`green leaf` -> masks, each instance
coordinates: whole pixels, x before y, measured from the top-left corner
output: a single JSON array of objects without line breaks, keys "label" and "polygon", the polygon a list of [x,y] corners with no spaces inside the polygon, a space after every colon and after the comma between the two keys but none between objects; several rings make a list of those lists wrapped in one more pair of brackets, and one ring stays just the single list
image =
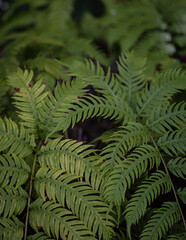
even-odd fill
[{"label": "green leaf", "polygon": [[184,179],[186,179],[186,158],[182,157],[184,158],[180,157],[176,157],[178,158],[173,159],[168,162],[167,166],[172,173],[173,174],[178,177],[180,177]]},{"label": "green leaf", "polygon": [[185,205],[186,203],[186,188],[185,186],[182,190],[180,187],[177,191],[177,193],[180,198]]}]

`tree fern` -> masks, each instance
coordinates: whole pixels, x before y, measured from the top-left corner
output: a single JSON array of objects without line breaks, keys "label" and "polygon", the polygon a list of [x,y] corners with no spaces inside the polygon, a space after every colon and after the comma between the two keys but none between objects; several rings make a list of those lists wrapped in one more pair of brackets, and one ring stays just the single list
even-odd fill
[{"label": "tree fern", "polygon": [[170,227],[180,219],[180,212],[179,214],[177,203],[173,202],[165,202],[155,213],[151,219],[150,219],[141,235],[141,240],[149,239],[153,239],[155,240],[160,238],[167,232]]}]

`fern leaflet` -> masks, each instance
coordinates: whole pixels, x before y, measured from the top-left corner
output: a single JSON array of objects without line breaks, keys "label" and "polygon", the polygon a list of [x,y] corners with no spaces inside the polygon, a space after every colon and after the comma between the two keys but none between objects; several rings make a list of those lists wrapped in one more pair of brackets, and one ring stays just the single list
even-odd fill
[{"label": "fern leaflet", "polygon": [[174,159],[173,159],[168,162],[167,166],[169,169],[175,176],[180,177],[184,179],[186,179],[186,158],[183,158],[179,157]]}]

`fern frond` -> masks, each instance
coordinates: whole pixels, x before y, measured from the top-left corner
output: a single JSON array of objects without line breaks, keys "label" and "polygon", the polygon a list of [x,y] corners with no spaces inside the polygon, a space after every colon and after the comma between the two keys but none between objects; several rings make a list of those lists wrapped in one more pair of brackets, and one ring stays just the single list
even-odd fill
[{"label": "fern frond", "polygon": [[85,62],[75,61],[72,64],[68,65],[68,70],[71,76],[75,76],[81,79],[94,86],[96,90],[102,94],[107,97],[112,97],[116,99],[124,94],[121,90],[119,83],[110,72],[110,69],[108,69],[106,76],[103,69],[97,61],[95,65],[91,60],[86,60]]},{"label": "fern frond", "polygon": [[85,144],[84,145],[80,142],[73,140],[68,139],[60,141],[60,138],[53,140],[49,141],[47,145],[42,147],[39,153],[39,162],[41,167],[48,167],[51,169],[56,168],[60,168],[64,170],[68,173],[75,173],[77,176],[84,177],[86,182],[89,184],[91,184],[94,189],[99,189],[101,182],[104,181],[101,176],[101,174],[98,168],[99,156],[95,155],[95,150],[91,149],[91,145]]},{"label": "fern frond", "polygon": [[72,212],[62,207],[60,204],[51,202],[47,202],[43,203],[42,199],[38,199],[38,200],[33,203],[32,203],[31,207],[30,216],[30,223],[33,229],[37,232],[38,232],[38,228],[42,228],[44,231],[48,236],[52,236],[58,239],[61,237],[61,239],[76,240],[96,240],[96,239],[93,235],[78,218],[73,215]]},{"label": "fern frond", "polygon": [[12,157],[4,154],[3,156],[0,156],[0,181],[1,187],[5,187],[8,185],[12,187],[14,186],[17,188],[24,183],[25,183],[28,178],[30,172],[30,168],[29,167],[22,158],[17,157],[15,154],[12,154]]},{"label": "fern frond", "polygon": [[180,234],[172,235],[168,236],[168,240],[185,240],[186,238],[186,233],[182,233],[184,234]]},{"label": "fern frond", "polygon": [[35,186],[37,193],[41,195],[45,201],[46,196],[51,200],[55,201],[57,200],[63,207],[67,206],[71,210],[74,215],[78,216],[87,228],[95,234],[99,231],[99,236],[101,239],[102,235],[104,239],[108,239],[112,232],[113,223],[114,219],[106,213],[109,211],[109,207],[103,200],[99,195],[99,192],[92,189],[90,186],[83,182],[78,182],[78,176],[71,174],[67,174],[63,171],[58,169],[54,169],[50,170],[47,168],[40,168],[36,175]]},{"label": "fern frond", "polygon": [[32,86],[33,71],[28,72],[28,70],[25,70],[24,72],[20,69],[18,69],[17,73],[11,74],[9,77],[8,83],[15,88],[21,89],[15,93],[15,98],[14,96],[16,106],[19,110],[18,112],[18,116],[23,120],[22,124],[26,127],[27,127],[30,133],[34,133],[37,137],[38,132],[39,122],[39,118],[38,114],[40,109],[43,104],[43,100],[46,96],[48,92],[42,93],[45,87],[41,80],[37,82]]},{"label": "fern frond", "polygon": [[142,146],[137,148],[125,159],[117,165],[115,167],[111,173],[110,174],[105,184],[104,195],[108,202],[110,202],[116,204],[116,205],[121,203],[121,201],[125,199],[125,193],[127,189],[131,187],[135,180],[139,178],[147,169],[151,169],[155,164],[157,166],[156,167],[160,164],[160,160],[158,152],[155,148],[150,145],[144,145]]},{"label": "fern frond", "polygon": [[26,205],[27,198],[28,196],[26,192],[20,187],[16,189],[15,188],[11,188],[6,186],[6,188],[0,188],[0,215],[4,217],[4,218],[8,217],[9,219],[13,214],[16,215],[22,213]]},{"label": "fern frond", "polygon": [[21,125],[19,129],[16,123],[10,119],[5,118],[4,122],[0,117],[0,151],[8,150],[7,154],[9,154],[13,153],[20,157],[25,157],[29,155],[33,152],[33,148],[35,147],[35,142],[34,135],[30,135],[28,131]]},{"label": "fern frond", "polygon": [[118,65],[119,75],[117,75],[117,77],[121,84],[121,86],[124,90],[125,96],[126,94],[127,101],[130,104],[134,101],[135,97],[135,93],[141,90],[144,86],[146,82],[145,81],[143,72],[144,70],[145,63],[145,59],[137,58],[134,54],[133,52],[125,52],[120,56]]},{"label": "fern frond", "polygon": [[35,234],[34,235],[28,236],[28,240],[57,240],[52,237],[50,237],[43,232],[39,232]]},{"label": "fern frond", "polygon": [[179,70],[174,70],[164,73],[160,74],[156,82],[150,84],[150,87],[146,86],[146,87],[137,97],[138,103],[136,107],[137,113],[138,111],[138,116],[142,116],[149,117],[149,116],[152,111],[152,110],[156,109],[160,106],[162,106],[162,103],[166,103],[167,100],[180,89],[184,88],[185,71],[181,72],[180,68]]},{"label": "fern frond", "polygon": [[173,159],[168,162],[167,166],[172,173],[173,174],[178,177],[180,177],[184,179],[186,179],[186,158],[176,157],[178,158]]},{"label": "fern frond", "polygon": [[149,136],[147,131],[145,127],[140,123],[132,122],[130,122],[126,125],[121,127],[118,131],[113,133],[105,142],[109,143],[106,146],[103,150],[101,154],[103,163],[101,167],[101,168],[105,174],[106,173],[110,171],[116,163],[118,163],[124,158],[126,153],[134,147],[141,145],[139,144],[144,144],[148,142],[149,140]]},{"label": "fern frond", "polygon": [[163,206],[157,210],[156,210],[154,214],[148,222],[143,231],[141,235],[141,240],[147,240],[151,239],[156,240],[160,239],[168,230],[171,227],[177,222],[179,221],[181,217],[180,212],[178,208],[178,206],[176,202],[166,202],[161,205]]},{"label": "fern frond", "polygon": [[158,141],[158,146],[166,152],[167,154],[172,156],[172,154],[178,155],[179,153],[184,154],[186,149],[186,129],[184,128],[176,131],[170,131],[165,133]]},{"label": "fern frond", "polygon": [[117,119],[122,120],[125,122],[134,120],[134,114],[132,110],[128,105],[128,104],[122,101],[123,102],[115,102],[112,98],[108,98],[108,99],[91,95],[89,95],[82,99],[80,99],[70,106],[68,110],[56,118],[56,126],[52,132],[47,137],[47,138],[53,133],[59,130],[66,130],[70,125],[74,126],[77,122],[82,121],[86,120],[85,119],[101,116],[105,118],[110,117],[110,119]]},{"label": "fern frond", "polygon": [[12,216],[12,219],[8,219],[6,218],[4,219],[0,218],[0,239],[3,240],[10,240],[15,239],[13,240],[18,240],[22,239],[23,235],[23,230],[24,224],[18,220],[15,216]]},{"label": "fern frond", "polygon": [[128,203],[126,207],[125,213],[126,215],[127,226],[129,237],[130,235],[131,225],[137,223],[138,223],[139,219],[143,216],[146,210],[148,205],[149,205],[161,194],[168,193],[171,189],[171,184],[168,175],[162,171],[157,171],[154,173],[140,185],[138,189],[132,197],[132,198]]},{"label": "fern frond", "polygon": [[183,127],[186,121],[186,103],[180,102],[182,103],[175,104],[175,103],[169,106],[164,107],[160,107],[151,113],[150,117],[148,118],[146,123],[149,128],[158,133],[167,132],[167,130],[172,130],[173,126],[175,128]]},{"label": "fern frond", "polygon": [[185,186],[182,190],[180,187],[177,191],[177,193],[180,198],[185,205],[186,203],[186,188]]},{"label": "fern frond", "polygon": [[82,81],[77,80],[71,82],[69,81],[62,84],[62,86],[61,87],[58,83],[54,91],[54,95],[50,92],[43,102],[45,102],[39,110],[39,118],[42,125],[43,130],[46,132],[50,132],[59,122],[61,118],[61,114],[63,116],[64,114],[71,105],[77,98],[78,96],[82,96],[86,91],[85,86],[86,88],[86,84]]}]

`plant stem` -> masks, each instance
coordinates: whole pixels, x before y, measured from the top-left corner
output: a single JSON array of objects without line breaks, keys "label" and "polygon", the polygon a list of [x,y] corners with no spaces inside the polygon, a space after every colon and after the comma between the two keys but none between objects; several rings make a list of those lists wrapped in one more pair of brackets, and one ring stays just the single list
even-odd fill
[{"label": "plant stem", "polygon": [[32,167],[32,169],[30,178],[29,191],[27,205],[26,216],[25,225],[24,240],[28,239],[27,238],[28,224],[29,214],[29,210],[31,202],[32,189],[33,185],[33,180],[35,169],[36,164],[38,155],[38,151],[39,151],[42,144],[42,141],[39,142],[41,143],[39,143],[37,148],[36,151]]},{"label": "plant stem", "polygon": [[164,160],[155,141],[149,131],[148,132],[148,133],[155,147],[158,151],[160,158],[164,166],[166,172],[169,178],[170,182],[172,186],[172,188],[174,195],[176,201],[181,214],[182,219],[183,221],[184,227],[186,230],[186,224],[183,213],[181,207],[179,203],[179,200],[178,200],[175,188],[170,176],[168,169]]}]

